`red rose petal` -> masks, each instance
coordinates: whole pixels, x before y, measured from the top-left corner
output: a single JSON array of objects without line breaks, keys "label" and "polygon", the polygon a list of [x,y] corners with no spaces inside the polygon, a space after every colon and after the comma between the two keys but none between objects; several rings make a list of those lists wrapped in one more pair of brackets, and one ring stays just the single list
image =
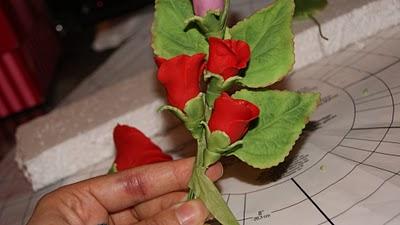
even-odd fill
[{"label": "red rose petal", "polygon": [[221,75],[225,80],[229,78],[238,74],[240,69],[245,68],[250,58],[250,49],[249,45],[245,42],[240,40],[225,40],[213,37],[209,38],[209,59],[207,64],[207,68],[210,72]]},{"label": "red rose petal", "polygon": [[172,157],[162,152],[162,150],[140,131],[136,128],[124,125],[117,125],[114,129],[113,136],[116,149],[117,152],[115,162],[118,171],[153,163],[167,161],[172,160]]},{"label": "red rose petal", "polygon": [[156,62],[160,65],[158,72],[158,80],[162,83],[166,90],[168,100],[171,105],[183,110],[185,106],[186,102],[195,97],[200,93],[200,78],[205,68],[205,64],[204,60],[206,55],[204,54],[197,54],[192,56],[180,55],[168,60],[164,60],[161,58],[156,58]]}]

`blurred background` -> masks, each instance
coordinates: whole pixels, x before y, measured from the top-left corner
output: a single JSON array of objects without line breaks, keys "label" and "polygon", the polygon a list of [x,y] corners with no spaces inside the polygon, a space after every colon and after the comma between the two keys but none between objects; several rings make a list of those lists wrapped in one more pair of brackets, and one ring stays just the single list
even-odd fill
[{"label": "blurred background", "polygon": [[0,0],[0,159],[11,149],[15,142],[14,137],[16,127],[50,111],[60,103],[78,84],[108,58],[113,51],[118,48],[124,40],[124,36],[108,41],[95,43],[96,36],[127,22],[126,18],[147,6],[151,6],[154,0],[120,0],[116,1],[108,0],[70,0],[66,1],[50,0]]}]

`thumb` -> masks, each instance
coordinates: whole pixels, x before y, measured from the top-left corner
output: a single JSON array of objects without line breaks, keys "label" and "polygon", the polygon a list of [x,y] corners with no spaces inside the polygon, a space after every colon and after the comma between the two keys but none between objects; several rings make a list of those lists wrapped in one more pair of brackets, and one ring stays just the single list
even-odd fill
[{"label": "thumb", "polygon": [[146,225],[150,224],[155,225],[203,225],[209,214],[207,209],[203,203],[199,200],[192,200],[187,202],[177,205],[150,218],[148,218],[136,224],[137,225]]}]

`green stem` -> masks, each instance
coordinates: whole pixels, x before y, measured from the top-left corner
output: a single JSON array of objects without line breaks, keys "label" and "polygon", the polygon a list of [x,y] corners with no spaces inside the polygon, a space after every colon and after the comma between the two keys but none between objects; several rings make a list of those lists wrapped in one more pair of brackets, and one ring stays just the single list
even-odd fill
[{"label": "green stem", "polygon": [[223,91],[221,88],[223,84],[223,80],[221,80],[215,77],[211,77],[207,88],[206,97],[206,101],[207,105],[209,108],[213,108],[215,100],[217,99],[222,92]]},{"label": "green stem", "polygon": [[[206,126],[203,128],[200,137],[197,137],[197,153],[194,166],[193,167],[192,175],[189,182],[189,187],[190,189],[187,198],[189,200],[196,199],[200,199],[206,206],[209,210],[212,215],[220,222],[224,225],[239,225],[235,217],[232,212],[226,204],[224,200],[221,196],[219,191],[215,185],[206,175],[206,171],[209,166],[210,162],[206,162],[205,155],[207,151],[209,145],[208,140],[208,135]],[[206,100],[203,100],[203,104],[207,107],[204,107],[206,112],[211,109],[208,105]],[[204,118],[203,124],[207,122],[209,118]]]},{"label": "green stem", "polygon": [[206,170],[209,165],[205,164],[204,154],[207,150],[206,132],[203,130],[201,137],[197,140],[198,146],[197,155],[195,163],[189,185],[190,189],[187,199],[190,200],[195,199],[199,199],[204,203],[211,213],[221,224],[226,225],[239,225],[235,217],[221,196],[218,189],[215,185],[206,175]]},{"label": "green stem", "polygon": [[[204,167],[204,152],[205,152],[207,147],[206,140],[206,132],[203,130],[201,137],[202,138],[197,139],[197,152],[195,160],[195,163],[193,169],[193,173],[196,168]],[[195,192],[193,189],[190,189],[188,195],[188,200],[196,199]],[[193,178],[195,178],[192,176],[189,182],[194,182]]]},{"label": "green stem", "polygon": [[221,17],[223,26],[221,30],[222,30],[221,37],[223,40],[225,37],[225,31],[227,26],[228,18],[230,7],[230,0],[225,0],[225,4],[223,13]]}]

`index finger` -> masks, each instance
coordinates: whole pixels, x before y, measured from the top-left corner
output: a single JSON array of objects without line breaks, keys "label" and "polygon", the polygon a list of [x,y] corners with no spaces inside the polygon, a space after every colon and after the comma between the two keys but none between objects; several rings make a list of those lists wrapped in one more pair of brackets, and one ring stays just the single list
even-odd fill
[{"label": "index finger", "polygon": [[[192,172],[194,157],[188,159],[178,160],[149,165],[119,172],[115,174],[94,178],[88,181],[76,184],[94,197],[110,212],[116,212],[133,206],[141,202],[175,191],[186,189]],[[208,169],[207,174],[211,180],[216,180],[222,176],[222,165],[218,163]]]}]

